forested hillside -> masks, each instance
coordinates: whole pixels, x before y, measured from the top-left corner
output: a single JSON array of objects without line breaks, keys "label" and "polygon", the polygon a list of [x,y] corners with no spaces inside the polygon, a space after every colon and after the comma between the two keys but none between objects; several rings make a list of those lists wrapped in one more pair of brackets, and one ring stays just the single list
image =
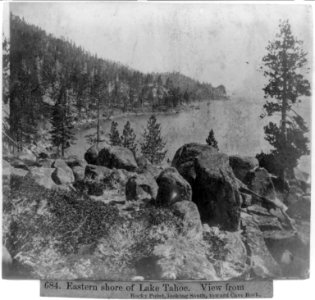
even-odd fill
[{"label": "forested hillside", "polygon": [[144,74],[120,64],[99,58],[64,38],[57,38],[38,27],[28,24],[17,16],[11,15],[10,30],[10,42],[5,44],[10,57],[3,62],[9,63],[10,74],[9,87],[4,96],[5,102],[9,107],[10,112],[7,121],[7,133],[20,148],[39,139],[40,128],[47,125],[47,120],[51,120],[51,123],[58,123],[60,118],[65,121],[65,126],[77,124],[83,120],[94,120],[97,116],[104,117],[109,117],[114,110],[129,111],[166,111],[195,100],[226,98],[225,88],[221,86],[214,88],[209,84],[201,83],[178,73],[150,74]]}]

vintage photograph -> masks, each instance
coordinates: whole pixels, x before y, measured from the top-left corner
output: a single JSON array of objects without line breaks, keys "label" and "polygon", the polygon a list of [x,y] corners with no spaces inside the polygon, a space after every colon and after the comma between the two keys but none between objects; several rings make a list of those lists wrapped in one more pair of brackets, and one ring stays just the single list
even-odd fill
[{"label": "vintage photograph", "polygon": [[311,147],[312,27],[312,7],[307,5],[261,4],[82,2],[10,2],[4,18],[3,50],[2,153],[2,211],[2,277],[8,279],[113,280],[117,281],[168,280],[202,280],[213,281],[279,279],[304,279],[309,277],[311,189]]}]

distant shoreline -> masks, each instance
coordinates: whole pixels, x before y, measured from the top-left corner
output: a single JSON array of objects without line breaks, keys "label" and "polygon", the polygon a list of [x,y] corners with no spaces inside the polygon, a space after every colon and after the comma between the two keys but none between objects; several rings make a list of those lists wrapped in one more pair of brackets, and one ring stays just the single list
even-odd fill
[{"label": "distant shoreline", "polygon": [[[113,111],[113,114],[109,117],[102,117],[101,116],[100,121],[113,121],[122,118],[130,116],[149,116],[153,114],[166,116],[169,115],[175,115],[186,111],[199,109],[199,104],[201,103],[208,102],[209,104],[213,101],[226,101],[231,100],[228,98],[226,99],[205,99],[193,102],[192,103],[187,105],[187,104],[179,106],[176,108],[172,108],[166,111],[158,111],[160,110],[152,111],[143,111],[145,110],[137,111],[131,111],[123,112]],[[84,130],[89,129],[93,126],[96,125],[97,119],[90,120],[90,122],[87,118],[86,122],[80,124],[76,124],[77,129],[76,131]]]}]

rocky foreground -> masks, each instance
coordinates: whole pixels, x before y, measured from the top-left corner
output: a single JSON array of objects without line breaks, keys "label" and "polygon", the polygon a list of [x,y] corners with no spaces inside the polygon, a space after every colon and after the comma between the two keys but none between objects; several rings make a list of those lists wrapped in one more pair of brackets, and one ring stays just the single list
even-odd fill
[{"label": "rocky foreground", "polygon": [[6,157],[3,161],[4,195],[3,212],[3,264],[5,277],[20,277],[66,279],[138,280],[161,279],[192,279],[215,280],[281,278],[307,278],[309,269],[310,185],[300,176],[288,182],[283,182],[259,166],[255,158],[231,156],[221,153],[209,146],[197,144],[186,144],[177,151],[171,165],[165,168],[151,164],[143,157],[135,157],[127,148],[111,147],[105,144],[98,148],[94,146],[87,151],[84,158],[70,157],[63,159],[51,159],[45,154],[22,153],[17,157]]}]

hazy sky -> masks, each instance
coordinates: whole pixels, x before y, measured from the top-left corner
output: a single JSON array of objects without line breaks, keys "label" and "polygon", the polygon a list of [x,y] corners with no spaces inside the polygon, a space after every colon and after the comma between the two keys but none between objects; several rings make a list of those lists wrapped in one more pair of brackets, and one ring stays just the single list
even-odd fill
[{"label": "hazy sky", "polygon": [[294,34],[304,41],[304,49],[309,52],[309,62],[311,59],[312,31],[311,7],[303,5],[277,5],[203,4],[111,3],[73,3],[10,3],[11,11],[15,14],[25,18],[29,23],[35,24],[58,37],[63,36],[73,41],[87,50],[103,58],[118,61],[138,70],[146,72],[155,72],[178,71],[197,79],[217,85],[224,84],[229,91],[248,89],[261,89],[261,85],[266,81],[257,70],[261,64],[261,60],[266,52],[265,48],[268,41],[273,39],[278,29],[279,19],[289,19]]}]

